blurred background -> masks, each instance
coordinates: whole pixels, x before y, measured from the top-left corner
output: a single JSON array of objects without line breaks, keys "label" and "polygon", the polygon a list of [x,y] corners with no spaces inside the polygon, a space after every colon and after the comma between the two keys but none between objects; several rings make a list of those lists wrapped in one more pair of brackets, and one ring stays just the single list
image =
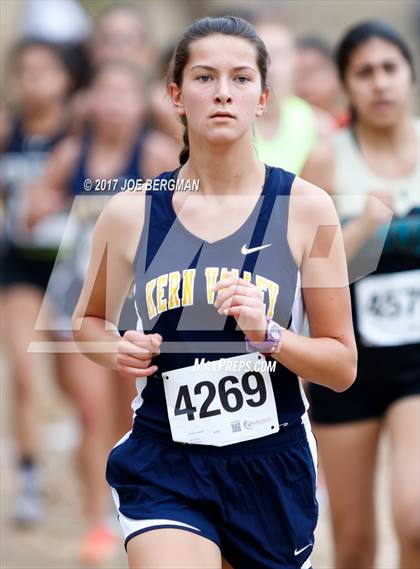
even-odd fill
[{"label": "blurred background", "polygon": [[[254,13],[258,4],[258,13],[286,23],[297,36],[309,35],[320,35],[332,46],[345,30],[355,23],[368,19],[379,18],[395,25],[413,48],[417,45],[420,20],[419,10],[419,2],[412,0],[397,1],[389,0],[375,0],[375,2],[338,0],[333,2],[329,0],[302,0],[292,1],[282,0],[276,1],[262,0],[258,2],[246,1],[230,2],[222,0],[170,1],[157,1],[126,2],[139,6],[147,22],[148,32],[155,47],[158,52],[166,49],[173,44],[186,26],[195,19],[211,14],[229,13],[237,11]],[[39,27],[39,32],[64,43],[70,39],[86,39],[96,19],[104,8],[113,3],[100,0],[86,0],[78,2],[81,11],[71,8],[67,1],[41,0],[35,1],[15,0],[4,0],[1,5],[1,90],[3,96],[7,92],[6,69],[9,48],[21,34],[30,32],[30,26]],[[413,49],[416,60],[416,69],[420,68],[418,49]],[[74,23],[69,13],[73,13]]]},{"label": "blurred background", "polygon": [[[2,153],[0,187],[1,251],[8,296],[2,307],[1,401],[0,562],[2,568],[72,568],[88,566],[127,567],[110,495],[103,482],[104,461],[110,448],[130,427],[130,402],[135,389],[74,354],[27,354],[25,348],[31,341],[50,339],[64,341],[69,338],[69,319],[83,278],[88,240],[96,219],[107,198],[83,201],[81,184],[86,177],[115,179],[150,177],[176,166],[183,132],[173,116],[165,94],[164,79],[172,49],[180,34],[192,21],[203,16],[231,14],[279,25],[279,61],[284,60],[278,91],[286,86],[290,112],[301,112],[313,126],[313,134],[296,143],[300,154],[291,156],[287,167],[298,174],[315,143],[348,124],[349,116],[330,53],[347,28],[363,20],[380,19],[393,24],[413,50],[418,77],[420,69],[419,49],[420,1],[356,0],[226,1],[222,0],[109,2],[98,0],[3,0],[0,4],[0,146]],[[379,539],[376,566],[381,569],[397,569],[397,553],[388,497],[387,446],[385,440],[380,448],[377,492]],[[321,480],[319,495],[321,514],[313,560],[313,568],[333,569],[332,537],[328,519],[328,500]],[[304,40],[310,38],[320,47],[305,59]],[[325,89],[314,93],[320,77]],[[129,314],[121,327],[131,327]],[[115,408],[115,416],[110,419],[109,407]],[[418,85],[412,100],[418,102]]]}]

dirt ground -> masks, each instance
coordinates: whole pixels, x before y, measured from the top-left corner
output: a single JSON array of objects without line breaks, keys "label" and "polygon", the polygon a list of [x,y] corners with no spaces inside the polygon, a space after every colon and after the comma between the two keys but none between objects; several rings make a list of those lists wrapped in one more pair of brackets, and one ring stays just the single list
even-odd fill
[{"label": "dirt ground", "polygon": [[[72,460],[78,437],[78,430],[73,412],[51,381],[46,381],[42,389],[43,449],[42,461],[46,485],[46,514],[44,522],[36,530],[17,530],[9,520],[15,484],[14,459],[15,452],[10,426],[10,411],[7,381],[1,381],[1,428],[0,451],[1,470],[0,489],[0,569],[75,569],[81,567],[77,559],[77,552],[84,529],[78,482]],[[376,567],[380,569],[394,569],[398,568],[396,544],[391,526],[387,490],[389,479],[386,469],[387,444],[384,440],[380,454],[380,465],[378,473],[378,490],[377,501],[379,509],[378,521],[379,529],[379,548]],[[333,569],[331,537],[328,520],[328,506],[324,498],[321,505],[321,513],[317,531],[317,539],[312,559],[313,569]],[[128,566],[122,543],[113,560],[105,568],[110,569],[124,569]],[[119,532],[118,524],[110,497],[110,514]]]}]

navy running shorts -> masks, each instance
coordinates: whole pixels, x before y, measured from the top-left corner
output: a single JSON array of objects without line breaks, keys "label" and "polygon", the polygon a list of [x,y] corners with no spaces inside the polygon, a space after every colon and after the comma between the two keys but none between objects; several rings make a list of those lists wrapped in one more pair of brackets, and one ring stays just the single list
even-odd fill
[{"label": "navy running shorts", "polygon": [[223,447],[181,444],[152,438],[136,427],[111,451],[107,466],[107,480],[111,487],[125,537],[125,545],[134,536],[153,529],[174,528],[193,532],[218,544],[224,558],[236,569],[311,569],[310,555],[313,548],[318,512],[316,497],[316,472],[313,445],[309,443],[305,426],[285,427],[274,435]]},{"label": "navy running shorts", "polygon": [[38,288],[42,291],[46,290],[55,262],[56,251],[44,253],[30,251],[17,248],[12,245],[6,245],[0,255],[0,288],[6,288],[17,285],[30,285]]},{"label": "navy running shorts", "polygon": [[393,348],[365,349],[359,350],[359,357],[358,372],[356,380],[350,388],[344,392],[338,393],[328,388],[311,383],[309,387],[309,398],[311,406],[311,417],[314,423],[323,424],[338,424],[371,419],[380,419],[384,416],[391,405],[403,398],[420,395],[420,350],[418,346],[409,345]]}]

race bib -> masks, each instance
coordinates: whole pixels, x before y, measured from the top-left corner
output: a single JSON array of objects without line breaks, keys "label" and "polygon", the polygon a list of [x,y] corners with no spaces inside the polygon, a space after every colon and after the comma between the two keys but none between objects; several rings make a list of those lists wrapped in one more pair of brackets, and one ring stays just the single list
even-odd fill
[{"label": "race bib", "polygon": [[273,390],[268,366],[274,362],[268,362],[261,353],[250,353],[238,357],[228,358],[202,364],[206,369],[201,369],[199,364],[162,373],[168,413],[173,440],[182,443],[222,446],[265,436],[279,431],[279,424]]},{"label": "race bib", "polygon": [[358,327],[361,340],[365,346],[396,346],[420,342],[420,305],[419,301],[420,289],[420,270],[411,270],[403,272],[370,276],[355,284],[355,296],[358,320]]}]

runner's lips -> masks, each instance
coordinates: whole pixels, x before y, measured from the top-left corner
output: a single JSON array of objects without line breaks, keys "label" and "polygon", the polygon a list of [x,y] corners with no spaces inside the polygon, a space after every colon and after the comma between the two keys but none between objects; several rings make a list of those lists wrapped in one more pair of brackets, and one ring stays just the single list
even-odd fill
[{"label": "runner's lips", "polygon": [[232,113],[220,111],[221,112],[217,112],[211,115],[210,118],[222,117],[229,118],[236,118]]},{"label": "runner's lips", "polygon": [[389,100],[375,100],[377,101],[373,101],[372,106],[375,107],[389,107],[393,105],[393,102]]}]

